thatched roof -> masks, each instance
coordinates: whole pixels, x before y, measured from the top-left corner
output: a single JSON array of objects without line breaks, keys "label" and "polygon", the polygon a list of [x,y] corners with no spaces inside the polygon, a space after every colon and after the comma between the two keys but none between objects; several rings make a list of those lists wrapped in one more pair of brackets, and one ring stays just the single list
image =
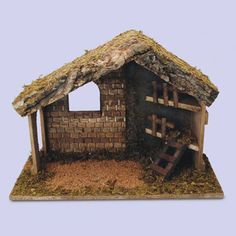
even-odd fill
[{"label": "thatched roof", "polygon": [[201,71],[193,67],[168,51],[152,39],[146,36],[141,31],[130,30],[119,35],[105,44],[85,53],[84,55],[65,65],[48,75],[34,81],[29,85],[25,86],[22,92],[17,96],[13,102],[13,106],[18,113],[23,116],[33,113],[41,107],[50,104],[66,95],[75,89],[90,81],[97,81],[100,77],[118,69],[128,62],[133,61],[148,69],[159,76],[162,79],[174,85],[184,92],[193,96],[199,101],[204,101],[209,107],[218,94],[218,89]]}]

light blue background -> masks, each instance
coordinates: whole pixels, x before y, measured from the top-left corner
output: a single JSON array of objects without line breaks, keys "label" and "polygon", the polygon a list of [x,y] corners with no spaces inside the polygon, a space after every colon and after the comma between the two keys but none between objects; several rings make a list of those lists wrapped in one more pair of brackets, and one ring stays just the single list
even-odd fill
[{"label": "light blue background", "polygon": [[[235,33],[236,9],[235,1],[226,0],[222,1],[213,1],[207,0],[189,1],[101,1],[52,1],[46,0],[34,1],[0,0],[0,89],[1,93],[0,106],[1,117],[0,124],[1,155],[0,170],[0,235],[7,235],[99,235],[173,235],[235,235],[235,176],[236,155],[234,150],[235,142],[235,88],[236,84],[235,79],[236,31]],[[206,128],[205,143],[205,150],[222,185],[226,196],[225,200],[137,201],[30,202],[10,202],[7,197],[27,158],[30,149],[27,119],[21,117],[13,110],[11,103],[14,98],[21,90],[23,85],[38,77],[42,74],[47,74],[67,62],[82,54],[85,49],[90,49],[107,41],[117,34],[132,28],[137,29],[152,37],[168,49],[191,64],[196,66],[209,75],[211,79],[219,88],[221,92],[215,102],[209,109],[209,124]]]}]

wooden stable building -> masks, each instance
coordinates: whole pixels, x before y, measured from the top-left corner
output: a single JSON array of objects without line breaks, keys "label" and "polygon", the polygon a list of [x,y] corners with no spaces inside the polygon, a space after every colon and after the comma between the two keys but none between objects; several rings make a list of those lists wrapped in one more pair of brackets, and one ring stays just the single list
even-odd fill
[{"label": "wooden stable building", "polygon": [[[210,106],[218,95],[218,89],[203,73],[169,52],[156,42],[139,31],[131,30],[119,35],[105,44],[87,52],[85,54],[48,75],[38,79],[26,86],[13,102],[14,109],[22,116],[28,116],[32,154],[33,168],[33,173],[39,173],[41,160],[37,136],[37,110],[40,113],[43,153],[46,154],[52,151],[61,153],[92,152],[98,150],[108,150],[112,152],[140,149],[150,149],[161,144],[159,158],[153,162],[153,169],[160,174],[166,175],[171,172],[184,152],[188,150],[194,161],[195,167],[200,170],[204,169],[203,153],[204,133],[204,128],[208,121],[208,113],[205,106]],[[100,93],[100,111],[70,111],[69,105],[70,101],[69,93],[92,81],[98,86]],[[168,163],[164,166],[159,164],[163,159]],[[171,154],[166,151],[170,148],[176,148]]]}]

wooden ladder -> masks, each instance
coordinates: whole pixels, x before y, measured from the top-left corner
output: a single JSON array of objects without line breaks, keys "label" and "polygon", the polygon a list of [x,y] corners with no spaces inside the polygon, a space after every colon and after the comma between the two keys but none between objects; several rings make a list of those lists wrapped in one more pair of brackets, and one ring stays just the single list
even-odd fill
[{"label": "wooden ladder", "polygon": [[173,141],[169,141],[165,143],[163,147],[158,153],[158,157],[149,167],[160,175],[164,176],[164,179],[168,178],[183,155],[185,150],[187,148],[185,144],[183,144]]}]

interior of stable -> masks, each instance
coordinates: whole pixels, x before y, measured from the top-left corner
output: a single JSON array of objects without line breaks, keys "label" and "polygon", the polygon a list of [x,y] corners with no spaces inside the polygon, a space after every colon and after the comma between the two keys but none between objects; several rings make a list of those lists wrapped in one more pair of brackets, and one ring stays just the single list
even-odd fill
[{"label": "interior of stable", "polygon": [[[178,137],[182,137],[187,138],[187,141],[182,139],[181,142],[185,142],[187,146],[189,158],[192,158],[195,168],[200,170],[204,170],[204,162],[202,158],[203,151],[204,125],[207,124],[208,114],[205,105],[199,102],[193,97],[178,90],[167,82],[162,80],[157,75],[132,61],[122,68],[126,76],[126,123],[127,149],[131,150],[143,148],[151,149],[162,145],[163,141],[174,137],[178,132]],[[36,113],[29,115],[29,125],[30,129],[32,153],[39,153],[38,141]],[[42,149],[44,154],[48,153],[47,146],[47,142],[45,134],[44,114],[43,107],[40,111],[40,116],[42,143]],[[38,155],[32,155],[34,165],[35,173],[37,173],[40,165]]]}]

